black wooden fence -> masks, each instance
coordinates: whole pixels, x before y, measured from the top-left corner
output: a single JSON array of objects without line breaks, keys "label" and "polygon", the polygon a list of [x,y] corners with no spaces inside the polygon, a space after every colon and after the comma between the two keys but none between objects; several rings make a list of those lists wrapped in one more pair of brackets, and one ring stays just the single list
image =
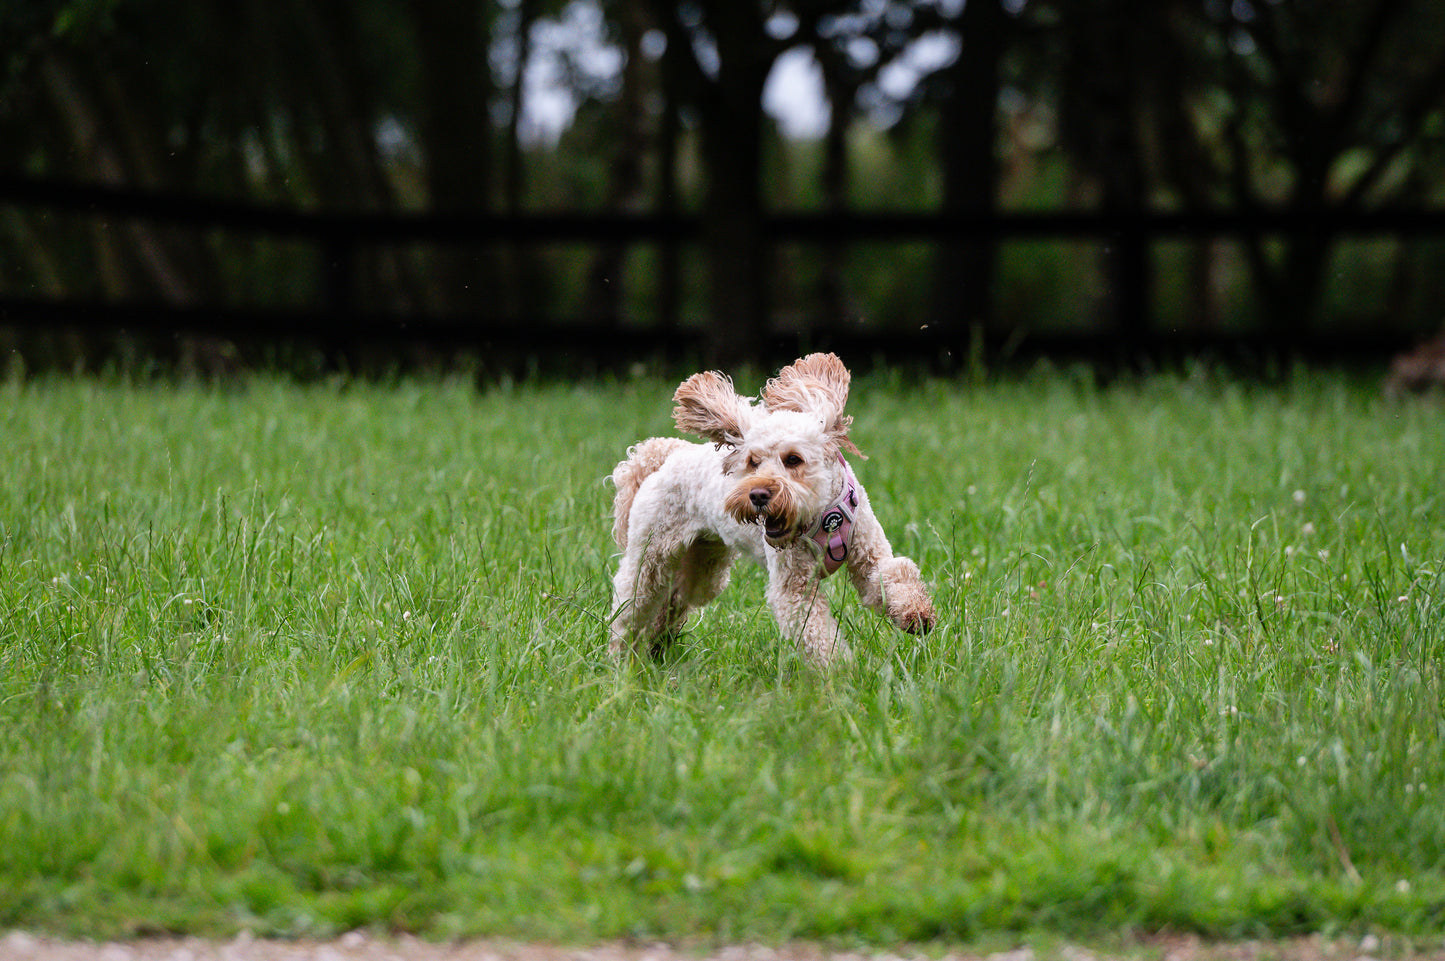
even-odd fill
[{"label": "black wooden fence", "polygon": [[[500,352],[515,355],[572,354],[603,364],[650,355],[694,356],[705,345],[698,328],[663,325],[594,329],[582,324],[501,323],[489,317],[397,315],[358,309],[356,276],[359,251],[368,245],[422,243],[442,246],[491,244],[660,245],[697,243],[702,235],[702,222],[693,215],[542,213],[467,215],[392,213],[318,213],[133,189],[0,176],[0,206],[93,218],[108,223],[131,221],[300,241],[318,250],[317,303],[300,309],[228,307],[224,305],[44,298],[9,292],[0,278],[0,325],[27,332],[64,328],[91,333],[122,331],[149,336],[196,332],[256,341],[299,339],[341,347],[352,343],[425,345],[440,351]],[[1213,212],[1004,212],[978,215],[935,213],[767,213],[764,235],[774,244],[1084,240],[1140,249],[1162,240],[1322,233],[1334,237],[1445,237],[1445,210],[1257,209]],[[1169,358],[1201,353],[1375,362],[1406,345],[1399,331],[1339,333],[1262,331],[1241,333],[1159,331],[1143,314],[1120,317],[1092,332],[1011,338],[1007,332],[990,332],[975,348],[992,354],[1007,349],[1026,356],[1055,355],[1089,358]],[[905,333],[831,328],[783,335],[758,354],[784,355],[803,346],[824,346],[866,355],[931,360],[956,351],[963,339],[937,329]],[[1124,310],[1148,311],[1138,298],[1119,298]]]}]

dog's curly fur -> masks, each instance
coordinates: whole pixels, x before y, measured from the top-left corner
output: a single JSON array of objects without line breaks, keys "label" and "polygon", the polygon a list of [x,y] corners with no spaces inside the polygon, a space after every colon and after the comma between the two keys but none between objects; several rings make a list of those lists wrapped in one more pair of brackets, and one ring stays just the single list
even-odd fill
[{"label": "dog's curly fur", "polygon": [[[850,381],[848,369],[833,354],[811,354],[788,366],[763,387],[760,404],[736,394],[729,377],[713,370],[688,377],[676,390],[674,416],[678,428],[711,441],[700,445],[673,438],[651,438],[632,447],[610,476],[616,487],[613,534],[623,554],[614,581],[611,650],[618,655],[643,644],[656,653],[680,631],[689,612],[713,599],[725,588],[734,558],[744,554],[766,567],[769,577],[767,598],[781,629],[820,667],[851,653],[819,589],[825,570],[808,532],[820,515],[844,490],[849,474],[841,452],[861,454],[848,436],[852,418],[844,413]],[[894,554],[860,484],[856,484],[857,504],[846,562],[849,578],[866,604],[904,630],[922,634],[933,627],[937,616],[914,561]]]}]

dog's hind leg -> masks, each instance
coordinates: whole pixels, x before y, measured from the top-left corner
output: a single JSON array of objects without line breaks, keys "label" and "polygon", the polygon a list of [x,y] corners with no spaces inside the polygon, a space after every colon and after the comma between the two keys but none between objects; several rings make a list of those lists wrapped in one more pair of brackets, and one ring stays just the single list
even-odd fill
[{"label": "dog's hind leg", "polygon": [[727,586],[733,556],[731,551],[718,540],[700,539],[687,546],[670,564],[673,574],[672,587],[667,599],[652,616],[643,633],[651,640],[650,653],[659,657],[681,633],[691,612],[713,600]]},{"label": "dog's hind leg", "polygon": [[653,639],[668,618],[675,577],[675,561],[665,553],[645,544],[626,551],[621,559],[614,581],[610,650],[614,656],[621,656],[634,644]]},{"label": "dog's hind leg", "polygon": [[622,655],[631,644],[647,644],[651,653],[658,656],[680,633],[690,612],[715,598],[728,584],[733,552],[720,541],[702,538],[670,551],[649,542],[636,552],[629,550],[624,554],[614,581],[614,599],[610,649],[614,655]]}]

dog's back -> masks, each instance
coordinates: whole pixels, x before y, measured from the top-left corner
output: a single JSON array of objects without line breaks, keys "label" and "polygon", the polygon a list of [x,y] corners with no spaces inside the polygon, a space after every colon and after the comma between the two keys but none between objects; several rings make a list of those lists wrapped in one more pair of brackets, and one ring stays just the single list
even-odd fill
[{"label": "dog's back", "polygon": [[656,472],[673,452],[681,448],[692,446],[689,442],[675,438],[652,438],[641,442],[628,449],[626,459],[617,465],[610,477],[616,488],[614,503],[614,518],[613,537],[620,549],[626,550],[628,523],[632,503],[638,490],[646,478]]}]

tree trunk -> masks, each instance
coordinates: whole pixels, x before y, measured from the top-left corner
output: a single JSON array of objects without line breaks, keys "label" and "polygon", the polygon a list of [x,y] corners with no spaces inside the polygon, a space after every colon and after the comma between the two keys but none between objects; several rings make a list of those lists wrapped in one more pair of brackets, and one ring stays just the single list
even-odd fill
[{"label": "tree trunk", "polygon": [[[526,108],[525,87],[525,70],[531,55],[530,33],[538,12],[538,0],[519,0],[517,12],[516,61],[509,94],[510,112],[506,134],[505,187],[505,203],[507,211],[514,215],[521,213],[524,207],[527,186],[526,161],[522,139],[522,119]],[[536,267],[531,248],[521,243],[514,243],[506,253],[510,264],[511,282],[501,286],[505,293],[502,310],[506,316],[526,320],[535,317],[537,310],[533,295]]]},{"label": "tree trunk", "polygon": [[1322,231],[1313,231],[1292,237],[1286,248],[1283,263],[1280,269],[1281,281],[1278,287],[1286,293],[1275,305],[1274,316],[1268,319],[1278,331],[1293,339],[1303,336],[1316,326],[1323,310],[1328,263],[1334,244],[1334,237]]},{"label": "tree trunk", "polygon": [[515,48],[516,61],[508,95],[510,110],[507,128],[506,161],[506,208],[511,215],[520,213],[523,206],[526,187],[526,171],[522,140],[522,118],[525,108],[525,69],[531,54],[530,32],[536,18],[537,0],[519,0],[517,11],[518,21]]},{"label": "tree trunk", "polygon": [[762,48],[764,33],[754,17],[731,15],[736,8],[728,7],[728,11],[711,19],[720,57],[719,77],[703,97],[703,148],[708,180],[703,241],[709,263],[710,325],[707,348],[711,360],[730,367],[746,360],[762,360],[769,331],[768,250],[763,232],[761,175],[762,155],[762,91],[772,59]]},{"label": "tree trunk", "polygon": [[[634,211],[641,205],[643,186],[643,163],[648,141],[644,103],[646,83],[641,44],[647,21],[635,0],[625,0],[618,12],[620,30],[625,53],[621,91],[617,107],[619,131],[617,147],[610,164],[608,208],[617,213]],[[628,248],[620,243],[605,243],[600,246],[592,264],[588,296],[592,303],[591,315],[595,321],[608,329],[621,325],[625,290],[625,270]]]},{"label": "tree trunk", "polygon": [[[821,177],[825,211],[831,214],[844,215],[849,207],[848,191],[850,179],[847,138],[853,117],[853,103],[857,88],[849,80],[839,53],[826,41],[815,44],[815,54],[821,66],[825,91],[830,107],[829,124],[825,134],[823,163]],[[854,319],[858,311],[851,301],[846,278],[847,246],[840,241],[830,240],[822,244],[820,273],[814,323],[820,330],[834,329]]]},{"label": "tree trunk", "polygon": [[[491,123],[488,106],[492,86],[486,42],[486,12],[490,5],[452,0],[413,0],[412,9],[417,32],[422,91],[419,131],[424,156],[431,209],[446,213],[480,213],[491,209],[492,164]],[[495,285],[486,261],[463,249],[449,248],[433,255],[435,306],[446,311],[475,311],[490,306]]]},{"label": "tree trunk", "polygon": [[[963,51],[947,72],[948,89],[942,107],[939,136],[943,184],[942,206],[944,214],[988,216],[996,210],[999,172],[996,148],[1002,58],[1010,41],[1011,23],[999,0],[975,0],[965,5],[959,22],[963,39]],[[941,244],[935,257],[932,323],[938,326],[949,355],[949,367],[966,363],[976,337],[994,327],[994,287],[997,264],[997,244],[990,235],[968,240],[954,240]]]},{"label": "tree trunk", "polygon": [[1106,240],[1099,259],[1106,286],[1103,311],[1126,346],[1147,336],[1152,295],[1152,269],[1149,259],[1149,243],[1140,223],[1147,199],[1143,153],[1138,132],[1140,86],[1146,73],[1140,68],[1149,25],[1127,0],[1103,0],[1075,11],[1078,21],[1066,26],[1071,38],[1071,61],[1065,82],[1067,86],[1065,126],[1069,137],[1087,168],[1100,184],[1102,211],[1116,218],[1119,226]]},{"label": "tree trunk", "polygon": [[[307,0],[293,0],[297,25],[312,56],[295,69],[302,89],[293,93],[302,118],[315,109],[324,137],[322,151],[301,149],[298,153],[311,167],[310,179],[323,206],[342,209],[385,210],[395,207],[394,193],[380,160],[372,130],[376,117],[365,96],[351,22],[335,5]],[[329,308],[339,313],[350,314],[359,300],[404,311],[417,308],[405,265],[395,249],[358,249],[346,243],[321,252],[320,285]],[[268,25],[273,32],[289,28],[291,20],[274,16]],[[364,278],[364,291],[354,280]]]},{"label": "tree trunk", "polygon": [[[681,208],[678,195],[677,165],[678,141],[681,127],[677,91],[678,79],[671,52],[661,61],[664,79],[663,103],[658,132],[657,160],[659,171],[657,209],[664,215],[677,215]],[[658,252],[659,262],[656,312],[658,327],[666,334],[674,334],[679,327],[681,307],[681,261],[678,244],[663,241]]]},{"label": "tree trunk", "polygon": [[[175,304],[190,304],[196,300],[191,281],[178,266],[156,229],[145,221],[127,221],[123,237],[107,223],[96,223],[92,230],[95,254],[106,293],[115,296],[133,295],[132,272],[146,279],[163,300]],[[133,179],[105,128],[91,92],[71,64],[60,55],[52,53],[41,63],[41,76],[55,109],[66,127],[74,149],[90,176],[107,185],[125,186]]]},{"label": "tree trunk", "polygon": [[[710,181],[707,196],[703,240],[709,263],[710,325],[707,350],[712,361],[724,366],[760,359],[769,330],[767,278],[758,175],[760,161],[759,122],[756,114],[723,126],[714,119],[714,132],[703,134],[708,146]],[[718,126],[732,127],[735,136],[730,136]]]}]

